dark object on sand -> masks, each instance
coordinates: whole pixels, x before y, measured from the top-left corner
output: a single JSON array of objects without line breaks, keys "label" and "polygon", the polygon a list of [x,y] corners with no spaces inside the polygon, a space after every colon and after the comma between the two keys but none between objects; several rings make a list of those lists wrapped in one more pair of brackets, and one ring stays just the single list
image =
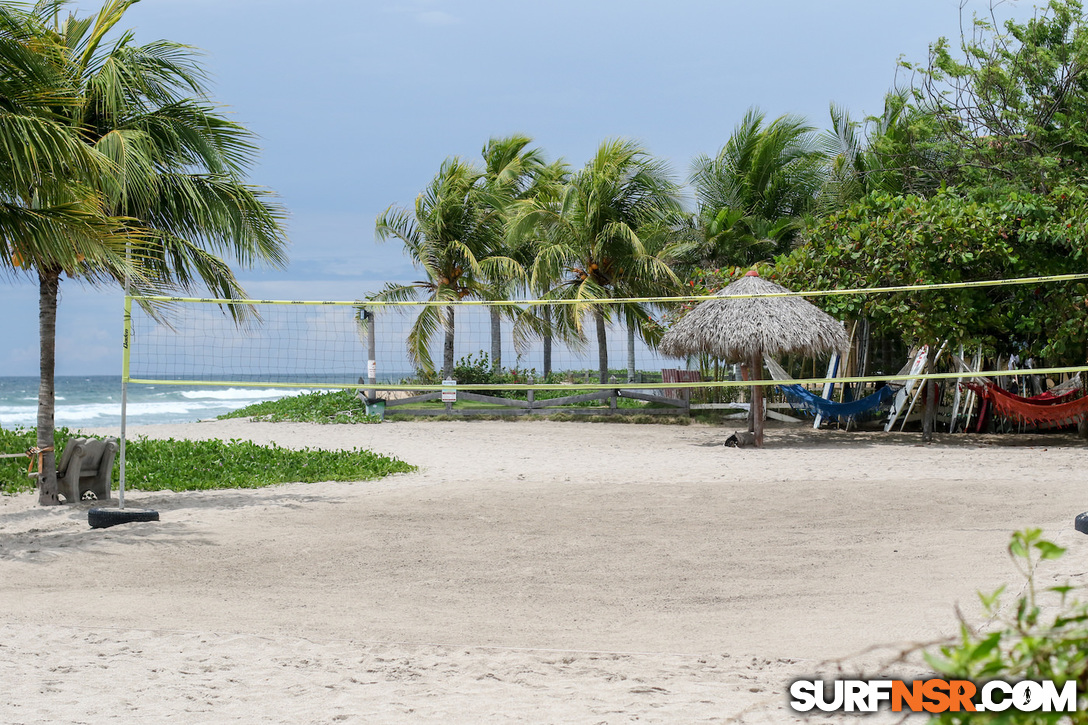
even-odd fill
[{"label": "dark object on sand", "polygon": [[135,522],[158,521],[159,515],[158,511],[143,509],[92,508],[88,512],[88,522],[91,528],[106,528],[125,523]]},{"label": "dark object on sand", "polygon": [[736,431],[724,441],[726,446],[740,448],[755,447],[757,444],[756,434],[752,432],[742,431]]}]

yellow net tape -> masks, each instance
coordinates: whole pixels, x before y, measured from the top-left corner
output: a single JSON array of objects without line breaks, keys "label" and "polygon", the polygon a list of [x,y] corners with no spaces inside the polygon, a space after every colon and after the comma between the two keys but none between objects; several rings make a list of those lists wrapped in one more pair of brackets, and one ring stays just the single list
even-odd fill
[{"label": "yellow net tape", "polygon": [[[532,300],[388,301],[368,300],[334,301],[202,298],[149,295],[126,295],[123,379],[127,382],[154,385],[180,385],[258,387],[297,389],[378,389],[391,391],[494,390],[498,391],[551,390],[611,390],[619,388],[631,390],[652,390],[664,388],[722,388],[778,385],[782,382],[773,380],[745,381],[737,380],[655,383],[585,383],[539,384],[529,383],[507,384],[377,384],[259,382],[129,378],[128,371],[131,301],[138,300],[153,302],[204,303],[223,305],[269,305],[383,307],[438,306],[490,306],[571,304],[676,303],[726,299],[744,299],[778,297],[817,297],[990,287],[1088,280],[1088,273],[1071,274],[933,284],[900,285],[883,287],[796,291],[727,295],[722,294],[663,297],[556,300]],[[906,381],[1071,373],[1088,372],[1088,366],[902,375],[795,379],[788,382],[806,385]]]},{"label": "yellow net tape", "polygon": [[404,306],[475,306],[550,305],[560,304],[575,305],[642,303],[671,303],[696,302],[720,299],[740,299],[786,297],[820,297],[846,295],[877,294],[915,291],[960,289],[1047,283],[1065,281],[1088,280],[1088,273],[946,283],[887,286],[883,287],[774,292],[767,293],[722,295],[718,294],[685,296],[593,299],[567,299],[507,300],[499,301],[477,300],[441,301],[429,300],[390,301],[374,300],[330,301],[270,300],[216,298],[196,298],[148,295],[134,296],[129,299],[162,302],[208,303],[226,305],[306,305],[329,306],[391,307]]},{"label": "yellow net tape", "polygon": [[1088,371],[1088,366],[967,372],[923,373],[914,374],[848,377],[793,379],[786,381],[766,379],[756,381],[726,380],[721,381],[630,383],[580,383],[458,384],[375,384],[251,382],[187,380],[129,379],[130,383],[160,385],[184,385],[313,389],[376,389],[394,391],[415,391],[426,392],[448,390],[506,390],[510,391],[539,390],[649,390],[665,388],[691,388],[764,387],[785,384],[865,383],[870,382],[900,382],[910,380],[937,380],[1029,375],[1073,374]]}]

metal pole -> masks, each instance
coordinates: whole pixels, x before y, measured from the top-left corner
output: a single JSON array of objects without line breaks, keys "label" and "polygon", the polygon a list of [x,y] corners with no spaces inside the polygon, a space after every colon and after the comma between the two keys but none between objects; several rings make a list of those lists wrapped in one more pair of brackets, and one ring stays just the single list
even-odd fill
[{"label": "metal pole", "polygon": [[376,399],[376,374],[377,370],[376,359],[376,347],[375,316],[374,312],[368,311],[364,311],[364,315],[368,322],[368,337],[367,341],[368,351],[368,383],[373,387],[368,392],[368,399],[372,401]]},{"label": "metal pole", "polygon": [[[124,501],[126,462],[127,389],[130,372],[131,312],[132,300],[130,293],[130,282],[127,270],[126,269],[125,285],[124,320],[121,393],[121,412],[119,454],[119,477],[118,500],[119,509],[124,509]],[[131,248],[126,250],[126,263],[131,261]]]}]

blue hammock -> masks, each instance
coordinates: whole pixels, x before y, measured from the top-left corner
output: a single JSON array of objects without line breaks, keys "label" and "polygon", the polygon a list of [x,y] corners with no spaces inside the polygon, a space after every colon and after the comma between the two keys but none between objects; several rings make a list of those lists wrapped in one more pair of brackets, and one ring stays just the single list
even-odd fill
[{"label": "blue hammock", "polygon": [[791,405],[813,416],[819,415],[828,420],[842,421],[853,418],[879,407],[895,396],[898,388],[891,386],[885,386],[868,396],[851,402],[837,403],[821,397],[805,389],[798,383],[778,386]]}]

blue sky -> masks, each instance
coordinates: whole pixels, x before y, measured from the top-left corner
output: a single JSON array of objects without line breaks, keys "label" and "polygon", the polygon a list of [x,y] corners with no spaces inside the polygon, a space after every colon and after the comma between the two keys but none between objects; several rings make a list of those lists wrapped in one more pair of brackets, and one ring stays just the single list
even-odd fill
[{"label": "blue sky", "polygon": [[[685,179],[693,156],[717,152],[749,106],[758,106],[770,116],[799,112],[820,128],[827,126],[829,101],[847,107],[856,118],[880,110],[883,96],[896,79],[896,59],[924,60],[929,42],[959,33],[959,0],[678,0],[672,3],[642,0],[402,0],[141,0],[122,21],[143,42],[164,38],[200,47],[213,80],[213,96],[262,139],[263,155],[250,180],[275,190],[290,212],[291,264],[286,270],[245,270],[239,274],[252,297],[288,299],[357,299],[387,282],[414,279],[413,269],[396,242],[374,244],[374,217],[392,203],[409,205],[448,155],[476,158],[488,137],[526,133],[552,157],[580,167],[605,137],[637,138]],[[122,297],[118,289],[93,290],[65,280],[58,317],[58,374],[119,374]],[[36,375],[38,358],[36,282],[0,277],[0,375]],[[999,6],[998,15],[1025,17],[1034,6],[1021,0]],[[967,11],[988,12],[988,3],[972,0]]]}]

